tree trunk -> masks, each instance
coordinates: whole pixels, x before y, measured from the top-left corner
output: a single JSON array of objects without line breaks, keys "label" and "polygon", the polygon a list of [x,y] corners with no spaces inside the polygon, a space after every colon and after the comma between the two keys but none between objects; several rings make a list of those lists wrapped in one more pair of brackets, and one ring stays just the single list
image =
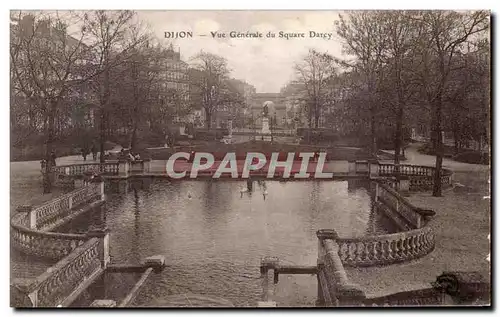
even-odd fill
[{"label": "tree trunk", "polygon": [[130,149],[134,152],[135,152],[137,144],[137,131],[139,120],[139,98],[137,84],[137,66],[134,62],[133,69],[133,88],[134,100],[133,109],[132,124],[133,124],[131,137],[130,142]]},{"label": "tree trunk", "polygon": [[55,128],[55,119],[57,107],[57,101],[50,101],[48,116],[47,138],[46,141],[46,150],[45,157],[46,161],[44,177],[43,182],[43,187],[44,193],[50,193],[52,188],[51,176],[51,172],[53,165],[52,158],[53,144]]},{"label": "tree trunk", "polygon": [[320,110],[320,108],[318,104],[316,104],[315,107],[315,128],[318,128],[319,126]]},{"label": "tree trunk", "polygon": [[401,148],[402,150],[403,120],[403,111],[404,107],[400,102],[398,106],[397,117],[395,139],[395,154],[394,159],[395,169],[396,175],[399,175],[400,156]]},{"label": "tree trunk", "polygon": [[375,107],[371,105],[370,110],[371,114],[370,123],[371,146],[371,148],[372,154],[376,156],[377,154],[377,147],[376,134],[375,111]]},{"label": "tree trunk", "polygon": [[106,132],[107,110],[107,105],[109,98],[109,69],[106,65],[106,69],[104,73],[104,81],[103,85],[104,91],[100,106],[100,118],[101,116],[100,125],[100,163],[104,163],[105,161],[104,155],[105,151]]},{"label": "tree trunk", "polygon": [[130,146],[131,151],[135,153],[136,152],[137,142],[137,124],[134,124],[134,128],[133,126],[131,137],[130,144],[129,148]]},{"label": "tree trunk", "polygon": [[100,140],[100,150],[99,148],[100,154],[100,163],[104,163],[105,161],[104,155],[105,151],[105,147],[106,133],[105,124],[106,116],[105,112],[104,105],[101,105],[100,114],[100,126],[99,130]]},{"label": "tree trunk", "polygon": [[436,157],[435,171],[434,175],[433,190],[433,197],[441,197],[442,195],[441,176],[443,156],[444,156],[444,145],[442,141],[441,133],[442,127],[441,128],[442,112],[442,99],[439,95],[435,104],[435,131]]},{"label": "tree trunk", "polygon": [[208,111],[205,109],[206,117],[206,121],[205,123],[208,130],[212,129],[211,128],[211,124],[212,114]]},{"label": "tree trunk", "polygon": [[455,155],[458,154],[460,146],[459,133],[457,125],[454,122],[453,126],[453,130],[454,146],[454,153]]}]

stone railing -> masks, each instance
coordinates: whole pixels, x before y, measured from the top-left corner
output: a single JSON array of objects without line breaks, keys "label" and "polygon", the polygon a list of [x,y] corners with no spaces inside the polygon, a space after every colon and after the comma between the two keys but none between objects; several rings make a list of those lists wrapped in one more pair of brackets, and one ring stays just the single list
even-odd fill
[{"label": "stone railing", "polygon": [[[86,235],[82,234],[55,233],[51,232],[46,232],[29,229],[21,225],[17,225],[14,220],[11,224],[11,246],[22,253],[34,256],[58,260],[68,255],[77,247],[82,244],[88,239]],[[25,216],[23,215],[15,215],[18,216]]]},{"label": "stone railing", "polygon": [[77,207],[82,204],[88,204],[95,201],[104,199],[104,194],[103,187],[104,183],[100,182],[101,183],[90,183],[83,187],[61,196],[33,209],[28,212],[29,214],[30,224],[29,228],[44,231],[49,231],[61,219],[68,216],[73,212],[78,211]]},{"label": "stone railing", "polygon": [[57,166],[53,167],[53,171],[57,174],[61,174],[75,176],[80,176],[88,172],[93,172],[99,174],[118,175],[118,162],[107,162],[105,163],[94,163],[80,164]]},{"label": "stone railing", "polygon": [[[15,249],[29,255],[58,260],[58,262],[41,275],[33,279],[12,279],[11,284],[11,306],[16,308],[23,307],[69,307],[94,282],[104,283],[104,279],[99,279],[106,270],[110,261],[109,250],[109,234],[103,224],[104,182],[94,179],[85,182],[83,187],[61,196],[35,208],[28,206],[20,206],[17,213],[11,218],[11,245]],[[50,232],[79,215],[92,210],[92,220],[98,220],[98,229],[91,230],[84,234],[73,234]],[[140,268],[144,272],[140,280],[119,306],[128,306],[134,299],[147,278],[152,271],[161,270],[164,266],[164,257],[155,256],[146,259],[145,263]],[[63,172],[70,177],[78,176],[95,168],[96,164],[80,164],[76,166],[60,166],[56,168],[55,173]],[[118,173],[117,163],[98,165],[99,172]],[[95,307],[102,307],[102,303],[111,302],[100,298],[91,305]],[[126,272],[130,271],[130,267],[121,268]],[[104,285],[99,286],[102,290]]]},{"label": "stone railing", "polygon": [[339,256],[343,264],[347,266],[356,266],[354,267],[364,266],[385,265],[413,260],[428,254],[434,249],[435,243],[435,237],[432,231],[428,226],[423,228],[417,229],[405,232],[357,238],[337,238]]},{"label": "stone railing", "polygon": [[389,209],[385,208],[387,216],[391,217],[394,221],[399,222],[400,229],[405,230],[417,229],[423,227],[429,218],[435,214],[433,211],[422,209],[414,206],[397,191],[389,185],[384,183],[383,181],[375,181],[373,183],[375,187],[375,202],[381,202],[383,207],[388,207]]},{"label": "stone railing", "polygon": [[65,223],[68,220],[88,211],[95,206],[99,206],[103,203],[104,197],[104,187],[102,182],[100,183],[91,183],[84,187],[66,194],[37,207],[33,208],[26,206],[18,209],[18,213],[11,218],[11,236],[12,246],[19,251],[29,255],[54,259],[60,259],[68,254],[78,246],[88,239],[87,236],[79,234],[55,233],[50,231]]},{"label": "stone railing", "polygon": [[106,254],[107,246],[108,234],[105,234],[100,237],[93,237],[72,250],[72,252],[62,259],[43,274],[34,279],[15,279],[11,284],[11,305],[15,307],[56,307],[60,306],[65,307],[71,304],[85,288],[103,273],[109,260],[109,254]]},{"label": "stone railing", "polygon": [[339,255],[339,246],[335,240],[336,235],[335,231],[326,229],[317,231],[318,241],[318,292],[318,305],[331,307],[334,306],[350,306],[355,305],[361,301],[366,297],[363,291],[357,285],[350,283],[343,265],[342,260]]},{"label": "stone railing", "polygon": [[414,206],[395,190],[382,182],[377,181],[372,183],[375,185],[375,203],[378,208],[383,207],[382,211],[397,224],[402,231],[395,233],[355,238],[339,238],[332,229],[329,237],[335,240],[338,246],[338,250],[339,256],[343,264],[347,266],[362,266],[385,265],[400,262],[409,261],[426,255],[434,249],[435,243],[435,237],[431,228],[426,225],[430,217],[434,215],[434,212],[429,210],[423,210]]},{"label": "stone railing", "polygon": [[[435,167],[430,166],[408,165],[401,164],[399,167],[399,175],[405,176],[409,176],[409,190],[413,191],[428,190],[432,189],[434,182],[434,175]],[[378,164],[378,176],[388,177],[397,175],[397,167],[393,164]],[[452,177],[453,173],[451,170],[443,168],[441,172],[441,182],[443,187],[448,187],[452,185]]]},{"label": "stone railing", "polygon": [[[416,305],[434,305],[442,303],[442,292],[434,287],[407,292],[392,294],[385,296],[369,298],[359,286],[350,282],[344,267],[349,265],[361,266],[393,263],[407,259],[411,249],[397,247],[398,243],[389,243],[389,247],[378,249],[376,245],[381,241],[374,236],[372,247],[366,244],[361,248],[358,240],[350,239],[339,239],[334,230],[325,229],[317,232],[319,242],[318,265],[318,305],[331,307],[336,306],[393,306]],[[415,242],[411,252],[413,256],[418,256],[426,252],[425,242],[420,243]],[[392,237],[384,241],[394,241]],[[345,250],[349,250],[350,246],[354,246],[346,254]],[[417,245],[421,245],[420,249]]]}]

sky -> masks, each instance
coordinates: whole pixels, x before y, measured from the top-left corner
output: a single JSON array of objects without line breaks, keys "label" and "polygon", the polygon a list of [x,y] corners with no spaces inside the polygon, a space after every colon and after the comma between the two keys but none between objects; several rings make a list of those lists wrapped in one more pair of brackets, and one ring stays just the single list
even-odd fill
[{"label": "sky", "polygon": [[[226,58],[231,72],[231,77],[246,81],[254,86],[258,92],[278,92],[286,83],[295,78],[294,65],[304,57],[311,47],[322,52],[328,52],[334,56],[341,57],[342,45],[335,33],[334,23],[338,18],[339,12],[333,11],[138,11],[139,19],[147,23],[156,36],[166,44],[172,43],[176,50],[180,49],[182,59],[189,63],[191,58],[201,50],[220,55]],[[213,38],[210,32],[217,31],[229,34],[232,30],[237,32],[258,31],[263,33],[264,38]],[[188,31],[193,32],[193,38],[165,39],[164,32],[179,32]],[[305,33],[305,38],[278,38],[280,30],[286,33]],[[318,33],[331,33],[332,38],[309,37],[311,31]],[[265,38],[269,31],[276,33],[276,38]]]}]

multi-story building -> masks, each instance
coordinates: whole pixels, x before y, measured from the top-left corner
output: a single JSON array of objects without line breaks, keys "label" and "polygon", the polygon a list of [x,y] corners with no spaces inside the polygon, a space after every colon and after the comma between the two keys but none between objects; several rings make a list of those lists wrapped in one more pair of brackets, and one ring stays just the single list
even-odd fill
[{"label": "multi-story building", "polygon": [[190,113],[186,113],[185,109],[188,108],[190,97],[189,90],[190,92],[188,70],[188,64],[181,59],[180,50],[175,51],[172,44],[163,53],[159,67],[160,71],[161,95],[162,104],[166,106],[174,107],[176,115],[173,121],[192,121],[187,117],[190,117]]},{"label": "multi-story building", "polygon": [[[11,59],[11,67],[18,68],[19,73],[29,78],[37,73],[37,82],[42,86],[42,90],[53,91],[51,85],[57,88],[65,85],[66,103],[61,106],[61,113],[55,123],[55,130],[61,132],[66,128],[75,126],[92,127],[95,123],[94,111],[90,102],[81,102],[89,93],[88,85],[74,84],[79,82],[89,61],[87,54],[88,47],[80,40],[68,34],[65,25],[59,22],[55,23],[48,18],[36,19],[34,15],[28,14],[21,17],[11,16],[10,31],[11,38],[10,40],[11,48],[15,53],[15,63]],[[30,111],[37,106],[31,104],[35,95],[27,96],[23,89],[15,91],[16,102],[25,102],[30,110],[24,115],[21,115],[14,120],[14,124],[23,124],[30,125],[37,129],[43,129],[43,120],[35,115],[35,111]],[[49,64],[43,60],[52,54],[60,56],[59,60],[55,59]],[[77,56],[76,60],[71,56]],[[68,76],[64,76],[69,72]]]}]

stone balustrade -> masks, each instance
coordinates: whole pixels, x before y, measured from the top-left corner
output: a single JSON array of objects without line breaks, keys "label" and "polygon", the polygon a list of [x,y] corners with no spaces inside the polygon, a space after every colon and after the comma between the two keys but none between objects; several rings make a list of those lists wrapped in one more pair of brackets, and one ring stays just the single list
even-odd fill
[{"label": "stone balustrade", "polygon": [[[405,299],[401,296],[394,295],[375,298],[367,298],[363,290],[357,285],[350,282],[345,271],[345,267],[358,267],[391,264],[411,260],[426,255],[434,249],[434,235],[428,227],[392,234],[355,238],[340,238],[334,230],[328,229],[318,230],[317,235],[319,240],[318,261],[318,304],[329,306],[359,306],[400,305],[408,304],[408,298]],[[427,303],[438,301],[435,292],[422,294],[421,299]],[[415,299],[414,304],[419,303]]]},{"label": "stone balustrade", "polygon": [[52,170],[57,174],[62,174],[76,176],[80,176],[88,172],[93,172],[97,174],[103,174],[114,175],[118,174],[118,162],[106,162],[104,163],[94,163],[78,164],[58,166],[53,167]]},{"label": "stone balustrade", "polygon": [[427,219],[428,213],[423,213],[420,208],[414,206],[391,186],[387,185],[382,182],[376,181],[375,184],[375,201],[379,201],[388,207],[392,209],[391,211],[396,213],[400,217],[409,225],[408,229],[417,229],[422,227],[425,223]]},{"label": "stone balustrade", "polygon": [[41,257],[53,259],[61,259],[88,239],[86,235],[49,232],[64,220],[75,216],[89,209],[95,204],[102,203],[103,197],[104,184],[102,183],[91,183],[84,187],[63,195],[40,206],[33,208],[29,206],[23,206],[23,208],[18,208],[18,213],[11,218],[11,241],[14,248],[26,254]]},{"label": "stone balustrade", "polygon": [[104,183],[100,182],[101,183],[90,183],[83,187],[61,196],[31,210],[30,215],[30,229],[46,230],[52,226],[61,219],[71,214],[71,212],[76,210],[76,207],[82,204],[88,204],[94,201],[101,200],[104,198]]},{"label": "stone balustrade", "polygon": [[16,307],[47,307],[68,306],[79,294],[85,288],[104,272],[105,267],[102,261],[102,250],[104,247],[104,240],[94,237],[74,249],[65,257],[40,276],[34,279],[15,279],[11,285],[11,304]]},{"label": "stone balustrade", "polygon": [[[13,221],[11,224],[11,246],[22,253],[34,256],[58,260],[68,255],[77,247],[82,244],[88,239],[86,235],[81,234],[56,233],[39,231],[30,229],[20,224],[18,225]],[[15,215],[19,217],[24,215]]]},{"label": "stone balustrade", "polygon": [[428,254],[434,249],[435,243],[435,236],[430,227],[424,227],[419,229],[403,232],[381,235],[356,238],[339,238],[335,241],[339,244],[339,256],[343,264],[347,266],[364,266],[385,265],[413,260]]},{"label": "stone balustrade", "polygon": [[[414,191],[423,191],[432,189],[434,182],[434,175],[435,167],[431,166],[409,165],[401,164],[399,167],[399,175],[408,176],[410,181],[409,190]],[[391,177],[397,174],[397,167],[393,164],[379,164],[378,170],[379,172],[379,176]],[[443,168],[441,174],[441,182],[443,187],[448,187],[452,185],[452,177],[453,173],[451,170]]]},{"label": "stone balustrade", "polygon": [[[83,187],[61,196],[35,208],[31,206],[21,206],[17,208],[17,212],[11,219],[11,243],[12,247],[23,253],[33,256],[58,260],[56,264],[35,279],[12,279],[11,284],[11,307],[68,307],[73,302],[93,283],[105,272],[110,261],[109,248],[109,234],[106,229],[89,231],[85,234],[73,234],[50,232],[59,226],[79,215],[98,207],[99,214],[92,213],[92,218],[99,217],[98,222],[102,222],[102,212],[100,208],[104,201],[104,182],[98,182],[94,179],[84,183]],[[118,163],[106,164],[81,164],[74,166],[59,166],[54,168],[55,174],[78,177],[86,172],[95,171],[118,174]],[[124,305],[132,301],[147,277],[152,271],[164,266],[164,258],[151,257],[146,260],[145,266],[149,268],[147,274],[142,276],[141,283],[135,286]],[[144,164],[140,167],[144,169]]]},{"label": "stone balustrade", "polygon": [[363,300],[366,296],[359,286],[351,283],[348,278],[341,259],[339,255],[339,246],[336,240],[338,236],[334,230],[323,229],[317,232],[319,249],[318,256],[318,306],[351,306]]}]

